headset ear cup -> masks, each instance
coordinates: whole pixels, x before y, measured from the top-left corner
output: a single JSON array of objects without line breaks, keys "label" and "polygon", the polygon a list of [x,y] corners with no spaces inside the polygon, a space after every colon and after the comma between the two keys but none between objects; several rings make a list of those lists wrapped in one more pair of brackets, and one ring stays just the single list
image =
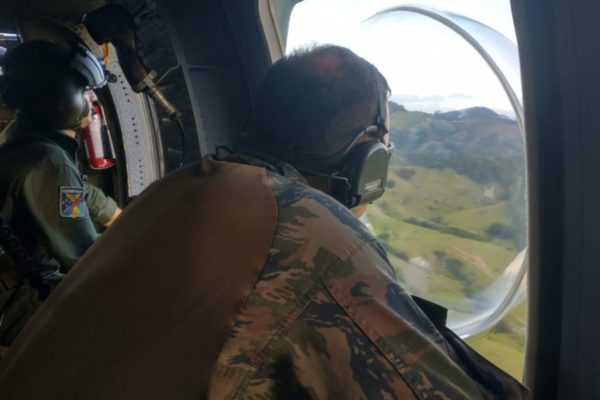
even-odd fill
[{"label": "headset ear cup", "polygon": [[360,144],[350,151],[344,162],[343,175],[347,178],[350,185],[349,192],[349,197],[355,199],[351,207],[369,203],[382,196],[385,190],[387,179],[389,160],[389,153],[387,147],[381,142],[368,141]]}]

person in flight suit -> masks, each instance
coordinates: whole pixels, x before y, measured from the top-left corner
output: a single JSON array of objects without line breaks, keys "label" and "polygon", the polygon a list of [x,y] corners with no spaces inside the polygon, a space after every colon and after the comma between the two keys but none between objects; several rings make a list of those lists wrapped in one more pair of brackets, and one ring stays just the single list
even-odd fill
[{"label": "person in flight suit", "polygon": [[[103,86],[106,82],[102,65],[84,45],[68,46],[48,41],[37,40],[24,43],[9,51],[3,60],[0,87],[0,101],[16,111],[17,116],[0,135],[0,213],[36,264],[36,269],[42,278],[35,280],[38,284],[53,286],[62,280],[63,276],[96,240],[98,236],[93,221],[108,228],[121,211],[116,203],[99,189],[88,183],[77,167],[78,140],[75,133],[86,123],[87,107],[84,95],[86,89]],[[31,287],[19,272],[19,265],[6,261],[0,264],[0,345],[9,346],[40,303],[40,287]]]},{"label": "person in flight suit", "polygon": [[[0,392],[5,400],[62,399],[455,399],[527,398],[527,391],[519,383],[472,352],[438,320],[435,324],[400,286],[383,247],[355,215],[384,192],[391,147],[387,114],[387,83],[375,67],[346,48],[327,46],[298,52],[279,61],[269,69],[256,98],[256,129],[245,148],[225,157],[209,155],[153,184],[137,198],[117,225],[104,234],[45,303],[0,364]],[[61,349],[48,358],[48,349]]]}]

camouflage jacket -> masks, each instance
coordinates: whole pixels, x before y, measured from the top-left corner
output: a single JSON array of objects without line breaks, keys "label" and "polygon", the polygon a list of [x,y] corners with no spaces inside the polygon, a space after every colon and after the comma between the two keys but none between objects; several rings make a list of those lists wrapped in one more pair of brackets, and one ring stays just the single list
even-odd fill
[{"label": "camouflage jacket", "polygon": [[[528,392],[518,383],[475,353],[461,357],[399,284],[383,248],[361,221],[334,199],[306,185],[300,174],[287,164],[266,164],[271,187],[277,203],[277,224],[271,248],[258,278],[228,336],[217,362],[210,388],[211,397],[221,399],[328,399],[452,399],[525,398]],[[459,352],[470,350],[454,335],[449,340],[459,345]]]},{"label": "camouflage jacket", "polygon": [[[307,186],[300,174],[288,165],[242,156],[232,156],[223,161],[210,156],[155,183],[131,204],[112,228],[95,243],[42,306],[0,364],[0,390],[3,400],[70,399],[320,399],[464,399],[525,398],[527,393],[519,384],[465,347],[451,332],[440,332],[396,281],[395,274],[380,244],[354,215],[331,197]],[[48,358],[49,348],[57,350]]]}]

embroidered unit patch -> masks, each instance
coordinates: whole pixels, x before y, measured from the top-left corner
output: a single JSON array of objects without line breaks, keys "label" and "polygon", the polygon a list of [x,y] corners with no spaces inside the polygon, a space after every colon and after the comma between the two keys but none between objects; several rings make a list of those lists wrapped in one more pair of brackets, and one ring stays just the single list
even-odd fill
[{"label": "embroidered unit patch", "polygon": [[83,188],[73,187],[60,187],[60,216],[66,218],[79,218],[87,216],[87,207],[84,201],[84,195]]}]

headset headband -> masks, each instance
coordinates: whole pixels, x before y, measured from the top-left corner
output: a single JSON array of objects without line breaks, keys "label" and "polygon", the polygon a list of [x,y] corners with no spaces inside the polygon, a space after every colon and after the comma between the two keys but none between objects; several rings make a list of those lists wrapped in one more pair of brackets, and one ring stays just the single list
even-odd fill
[{"label": "headset headband", "polygon": [[371,64],[375,81],[376,88],[376,92],[378,97],[378,107],[376,121],[375,125],[376,125],[379,131],[380,136],[389,133],[388,118],[389,116],[387,102],[388,104],[388,95],[389,89],[388,85],[384,82],[383,78],[375,66]]}]

